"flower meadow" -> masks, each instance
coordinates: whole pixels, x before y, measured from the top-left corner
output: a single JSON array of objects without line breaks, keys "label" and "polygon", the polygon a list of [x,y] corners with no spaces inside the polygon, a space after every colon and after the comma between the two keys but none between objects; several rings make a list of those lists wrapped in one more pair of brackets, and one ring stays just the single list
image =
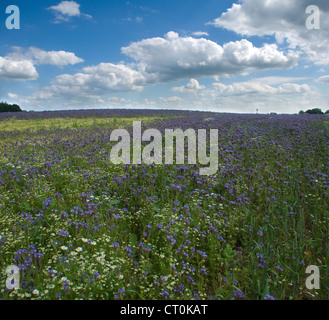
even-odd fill
[{"label": "flower meadow", "polygon": [[[248,115],[174,111],[107,111],[77,111],[68,113],[22,113],[17,120],[5,114],[0,121],[0,294],[2,299],[39,300],[151,300],[238,300],[329,299],[329,248],[328,243],[329,221],[329,122],[327,116],[307,115]],[[143,129],[156,128],[162,132],[166,129],[219,129],[219,160],[217,174],[210,176],[199,176],[199,165],[113,165],[110,160],[111,147],[110,134],[115,128],[126,128],[130,133],[133,119],[143,120]],[[308,275],[304,272],[310,264],[320,268],[320,290],[306,289],[305,282]],[[20,289],[6,289],[6,267],[14,264],[19,268]]]}]

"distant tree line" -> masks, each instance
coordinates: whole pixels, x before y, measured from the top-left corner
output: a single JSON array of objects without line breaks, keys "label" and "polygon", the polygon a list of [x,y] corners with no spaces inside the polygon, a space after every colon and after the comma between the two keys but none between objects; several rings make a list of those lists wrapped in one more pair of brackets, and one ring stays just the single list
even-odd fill
[{"label": "distant tree line", "polygon": [[8,102],[0,102],[0,113],[7,112],[22,112],[22,111],[19,105],[15,104],[11,104],[13,105],[6,103]]},{"label": "distant tree line", "polygon": [[299,113],[300,114],[318,114],[322,115],[325,114],[329,114],[329,110],[328,110],[325,112],[324,112],[319,108],[313,108],[315,109],[310,109],[304,112],[302,109]]}]

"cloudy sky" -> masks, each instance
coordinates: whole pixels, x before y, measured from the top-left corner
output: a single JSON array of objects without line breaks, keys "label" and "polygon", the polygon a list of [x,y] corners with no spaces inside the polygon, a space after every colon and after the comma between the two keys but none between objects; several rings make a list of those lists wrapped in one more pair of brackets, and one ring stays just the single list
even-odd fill
[{"label": "cloudy sky", "polygon": [[[1,0],[0,7],[0,99],[19,104],[26,110],[44,110],[106,108],[153,108],[204,110],[223,112],[255,113],[257,108],[259,112],[293,113],[310,108],[319,107],[326,111],[329,106],[329,0],[220,0],[177,0],[173,1],[153,0],[96,0],[58,1],[44,0]],[[15,4],[20,10],[20,30],[7,30],[6,25],[6,7]],[[310,5],[315,5],[320,9],[319,21],[310,18],[312,14],[305,9]],[[312,29],[307,27],[310,23],[320,28]]]}]

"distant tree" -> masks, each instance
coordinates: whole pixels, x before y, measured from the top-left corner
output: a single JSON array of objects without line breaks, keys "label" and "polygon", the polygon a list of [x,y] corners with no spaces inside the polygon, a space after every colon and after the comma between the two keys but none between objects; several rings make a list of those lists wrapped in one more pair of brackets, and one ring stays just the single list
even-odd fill
[{"label": "distant tree", "polygon": [[13,105],[6,103],[8,102],[0,102],[0,113],[7,112],[22,112],[21,107],[16,104],[11,104]]},{"label": "distant tree", "polygon": [[324,114],[320,108],[313,108],[315,109],[310,109],[305,112],[308,114]]},{"label": "distant tree", "polygon": [[325,113],[325,114],[329,114],[329,110],[328,109]]},{"label": "distant tree", "polygon": [[304,114],[306,113],[302,110],[298,112],[300,113],[298,114]]}]

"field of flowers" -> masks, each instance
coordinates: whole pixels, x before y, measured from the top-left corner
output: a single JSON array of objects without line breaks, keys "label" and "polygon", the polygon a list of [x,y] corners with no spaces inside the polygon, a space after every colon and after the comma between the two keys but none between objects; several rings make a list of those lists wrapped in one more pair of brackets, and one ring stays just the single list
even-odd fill
[{"label": "field of flowers", "polygon": [[[172,111],[136,111],[126,111],[51,113],[23,113],[10,120],[10,115],[2,115],[0,124],[0,298],[5,299],[111,299],[204,299],[267,299],[329,299],[329,293],[329,151],[329,122],[327,116],[299,115],[246,115]],[[113,165],[109,159],[111,150],[110,133],[115,128],[130,128],[135,119],[143,120],[143,128],[170,129],[219,129],[219,169],[215,176],[200,176],[198,165]],[[310,264],[320,267],[321,285],[320,290],[310,290],[305,287],[306,269]],[[10,265],[17,265],[20,271],[21,289],[11,290],[6,289],[6,268]]]}]

